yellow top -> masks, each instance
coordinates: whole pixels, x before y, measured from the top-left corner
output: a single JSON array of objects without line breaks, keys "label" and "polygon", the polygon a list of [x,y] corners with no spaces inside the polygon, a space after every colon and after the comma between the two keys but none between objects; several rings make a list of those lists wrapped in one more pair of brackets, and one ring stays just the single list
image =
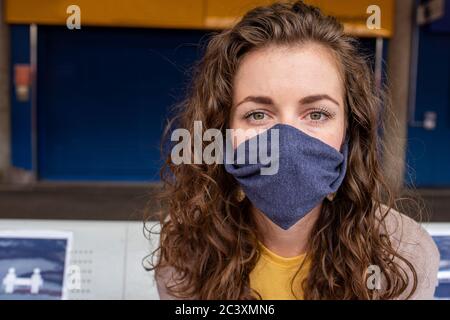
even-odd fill
[{"label": "yellow top", "polygon": [[305,261],[301,269],[296,276],[293,285],[295,297],[291,291],[291,280],[300,266],[301,266],[307,254],[287,258],[277,255],[266,247],[260,242],[261,253],[260,258],[255,267],[250,274],[250,287],[258,292],[264,300],[292,300],[303,299],[303,294],[301,286],[301,282],[306,278],[309,267],[309,260]]}]

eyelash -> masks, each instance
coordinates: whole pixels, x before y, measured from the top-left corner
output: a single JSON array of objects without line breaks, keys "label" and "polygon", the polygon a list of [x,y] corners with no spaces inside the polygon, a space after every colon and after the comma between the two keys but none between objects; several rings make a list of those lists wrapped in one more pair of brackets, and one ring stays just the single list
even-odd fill
[{"label": "eyelash", "polygon": [[[331,112],[326,108],[324,107],[319,107],[321,108],[316,108],[310,111],[309,115],[315,113],[320,113],[326,116],[326,119],[322,120],[310,120],[313,122],[318,123],[324,121],[328,119],[332,119],[333,118],[335,114]],[[249,119],[252,115],[262,113],[266,115],[268,114],[262,110],[255,110],[247,113],[244,116],[245,119]],[[257,122],[262,120],[251,120]]]},{"label": "eyelash", "polygon": [[[320,113],[326,116],[327,119],[329,119],[333,118],[335,114],[331,112],[326,108],[325,107],[322,107],[315,109],[310,112],[309,114],[316,113]],[[317,122],[326,121],[324,120],[312,120],[310,121]]]}]

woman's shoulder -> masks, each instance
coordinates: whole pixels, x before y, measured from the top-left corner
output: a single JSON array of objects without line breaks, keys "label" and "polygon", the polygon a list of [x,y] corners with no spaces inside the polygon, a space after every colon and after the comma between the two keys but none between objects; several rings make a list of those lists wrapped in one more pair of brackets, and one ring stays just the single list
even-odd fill
[{"label": "woman's shoulder", "polygon": [[[417,289],[411,298],[414,299],[432,299],[437,285],[437,275],[439,267],[440,257],[439,251],[434,241],[424,227],[413,219],[395,210],[382,204],[380,214],[385,216],[384,221],[387,233],[395,250],[413,265],[417,274]],[[411,273],[408,268],[404,268],[411,280],[413,279]],[[410,285],[413,283],[410,280]]]},{"label": "woman's shoulder", "polygon": [[176,273],[174,268],[170,266],[165,266],[164,268],[160,268],[156,273],[155,271],[155,277],[156,285],[158,293],[160,300],[176,300],[180,299],[170,294],[169,293],[167,287],[175,284],[174,277],[175,279],[175,273]]},{"label": "woman's shoulder", "polygon": [[[154,271],[154,278],[156,285],[157,290],[160,300],[179,300],[182,299],[172,295],[168,292],[168,287],[176,287],[179,283],[177,279],[179,278],[179,274],[173,266],[168,265],[164,262],[164,266],[161,266]],[[164,223],[167,223],[170,219],[170,215],[166,215],[165,220],[164,218]],[[157,259],[160,259],[160,256],[158,255]],[[189,299],[183,299],[186,300],[191,300]]]}]

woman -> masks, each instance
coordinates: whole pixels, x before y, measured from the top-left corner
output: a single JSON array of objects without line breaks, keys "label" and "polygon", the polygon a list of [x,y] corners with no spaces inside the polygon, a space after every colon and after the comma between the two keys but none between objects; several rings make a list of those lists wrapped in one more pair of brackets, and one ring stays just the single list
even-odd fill
[{"label": "woman", "polygon": [[194,121],[201,121],[202,129],[218,128],[225,138],[227,129],[255,129],[253,136],[245,136],[238,130],[233,135],[232,147],[235,155],[240,145],[247,152],[248,142],[275,128],[279,130],[279,169],[274,175],[255,175],[246,169],[254,166],[214,163],[174,164],[170,155],[162,172],[164,187],[162,199],[166,214],[161,215],[160,247],[153,253],[158,259],[154,266],[160,299],[427,299],[433,297],[437,276],[439,254],[433,240],[419,224],[395,210],[394,196],[384,181],[380,167],[378,137],[381,106],[388,107],[376,85],[366,59],[358,53],[356,41],[344,34],[342,25],[333,18],[324,15],[316,8],[297,1],[293,4],[279,3],[251,10],[232,28],[215,35],[210,41],[205,54],[197,68],[188,97],[181,105],[174,123],[194,134]]}]

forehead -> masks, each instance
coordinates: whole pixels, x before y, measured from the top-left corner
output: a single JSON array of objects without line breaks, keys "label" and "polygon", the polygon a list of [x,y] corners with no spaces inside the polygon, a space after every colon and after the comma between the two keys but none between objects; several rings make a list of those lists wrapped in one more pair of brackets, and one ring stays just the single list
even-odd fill
[{"label": "forehead", "polygon": [[267,95],[294,94],[304,96],[311,94],[329,94],[341,99],[343,95],[343,82],[336,59],[329,49],[319,44],[311,43],[294,46],[272,46],[255,50],[250,52],[244,56],[235,75],[234,82],[234,96],[238,97],[249,94],[263,94]]}]

